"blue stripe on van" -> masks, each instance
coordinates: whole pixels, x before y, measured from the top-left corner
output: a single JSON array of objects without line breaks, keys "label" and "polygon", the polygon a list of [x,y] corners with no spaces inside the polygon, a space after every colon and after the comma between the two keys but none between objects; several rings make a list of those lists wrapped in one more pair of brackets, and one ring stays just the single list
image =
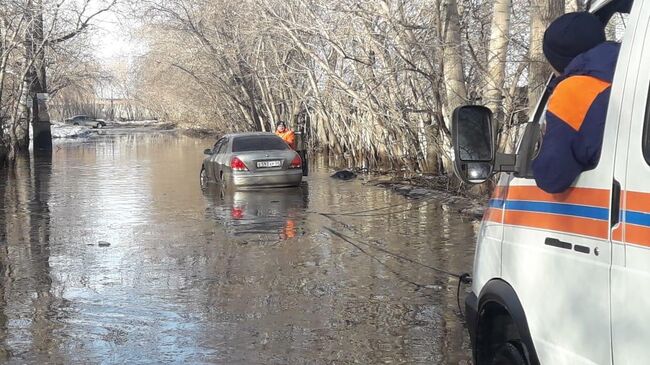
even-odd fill
[{"label": "blue stripe on van", "polygon": [[650,227],[650,214],[632,211],[626,211],[625,214],[625,223],[637,225]]},{"label": "blue stripe on van", "polygon": [[489,207],[492,208],[496,208],[501,209],[504,207],[505,201],[506,200],[496,199],[491,199],[489,202]]},{"label": "blue stripe on van", "polygon": [[552,203],[533,201],[506,201],[506,209],[509,210],[523,211],[543,213],[564,215],[585,218],[609,221],[609,210],[605,208],[559,203]]}]

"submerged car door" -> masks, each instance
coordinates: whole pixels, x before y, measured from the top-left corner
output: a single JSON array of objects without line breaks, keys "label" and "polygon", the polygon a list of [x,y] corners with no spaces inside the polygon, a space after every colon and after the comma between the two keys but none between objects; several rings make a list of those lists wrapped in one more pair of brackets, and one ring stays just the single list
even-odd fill
[{"label": "submerged car door", "polygon": [[225,137],[219,140],[216,144],[214,148],[212,156],[210,158],[210,163],[212,170],[212,176],[215,181],[219,181],[220,177],[220,173],[222,168],[220,165],[220,155],[222,155],[226,145],[228,141]]},{"label": "submerged car door", "polygon": [[223,141],[215,155],[215,176],[218,181],[220,181],[222,177],[223,172],[227,171],[229,169],[228,164],[228,158],[230,155],[230,143],[231,139],[224,137]]},{"label": "submerged car door", "polygon": [[650,75],[648,64],[650,57],[650,1],[636,1],[638,18],[630,21],[636,23],[635,47],[630,59],[629,74],[623,108],[621,112],[621,131],[618,136],[619,153],[616,158],[615,178],[621,182],[620,217],[621,222],[615,226],[612,235],[614,251],[612,271],[612,336],[614,364],[650,364],[650,292],[648,288],[650,280]]},{"label": "submerged car door", "polygon": [[612,88],[601,156],[596,168],[582,173],[572,187],[560,194],[548,194],[537,187],[533,179],[513,178],[507,191],[504,210],[504,239],[502,247],[502,277],[513,287],[524,309],[528,325],[539,360],[543,364],[610,364],[612,359],[610,310],[610,279],[611,259],[610,220],[614,163],[620,104],[627,74],[627,59],[632,44],[623,44]]}]

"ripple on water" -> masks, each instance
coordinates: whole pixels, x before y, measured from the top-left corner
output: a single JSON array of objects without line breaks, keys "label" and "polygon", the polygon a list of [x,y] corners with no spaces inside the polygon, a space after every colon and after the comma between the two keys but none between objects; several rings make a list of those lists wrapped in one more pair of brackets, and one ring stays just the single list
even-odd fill
[{"label": "ripple on water", "polygon": [[[1,170],[0,195],[4,203],[0,210],[0,311],[0,360],[12,363],[155,363],[176,362],[199,363],[458,363],[470,361],[467,336],[456,312],[455,282],[408,262],[401,261],[378,248],[458,273],[471,269],[476,224],[433,202],[409,201],[385,189],[365,186],[359,181],[340,181],[328,178],[329,172],[320,162],[301,188],[242,192],[223,191],[215,185],[201,192],[197,177],[203,150],[215,141],[191,139],[171,133],[147,134],[105,130],[102,135],[86,140],[58,142],[52,157],[19,159],[16,171]],[[323,228],[330,227],[371,246],[351,245]],[[348,213],[361,211],[365,213],[327,217],[317,213]],[[399,207],[400,213],[386,214],[389,205]]]}]

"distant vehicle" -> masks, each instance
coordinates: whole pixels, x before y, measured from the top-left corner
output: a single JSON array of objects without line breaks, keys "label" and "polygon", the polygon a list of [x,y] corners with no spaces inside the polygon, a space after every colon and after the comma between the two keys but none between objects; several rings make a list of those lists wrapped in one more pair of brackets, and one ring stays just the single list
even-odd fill
[{"label": "distant vehicle", "polygon": [[205,155],[200,174],[201,185],[205,187],[209,182],[217,182],[227,186],[231,185],[238,188],[273,187],[282,187],[299,186],[302,180],[302,158],[294,151],[279,137],[272,133],[253,132],[227,135],[217,141],[212,149],[204,150]]},{"label": "distant vehicle", "polygon": [[96,119],[86,115],[77,115],[70,118],[65,119],[65,123],[69,124],[81,126],[88,126],[94,128],[101,128],[106,126],[106,122],[100,119]]}]

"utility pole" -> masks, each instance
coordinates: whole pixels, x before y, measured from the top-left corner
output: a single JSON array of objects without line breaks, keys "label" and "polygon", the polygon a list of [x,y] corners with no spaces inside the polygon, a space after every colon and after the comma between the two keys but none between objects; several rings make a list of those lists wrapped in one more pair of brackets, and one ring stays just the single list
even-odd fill
[{"label": "utility pole", "polygon": [[[33,144],[34,150],[52,150],[52,139],[50,123],[50,119],[47,107],[48,96],[47,91],[46,66],[45,57],[43,7],[42,0],[34,0],[32,11],[32,32],[31,36],[32,56],[34,60],[29,74],[30,94],[32,102],[32,106],[31,121],[33,133]],[[35,45],[38,52],[33,52]]]}]

